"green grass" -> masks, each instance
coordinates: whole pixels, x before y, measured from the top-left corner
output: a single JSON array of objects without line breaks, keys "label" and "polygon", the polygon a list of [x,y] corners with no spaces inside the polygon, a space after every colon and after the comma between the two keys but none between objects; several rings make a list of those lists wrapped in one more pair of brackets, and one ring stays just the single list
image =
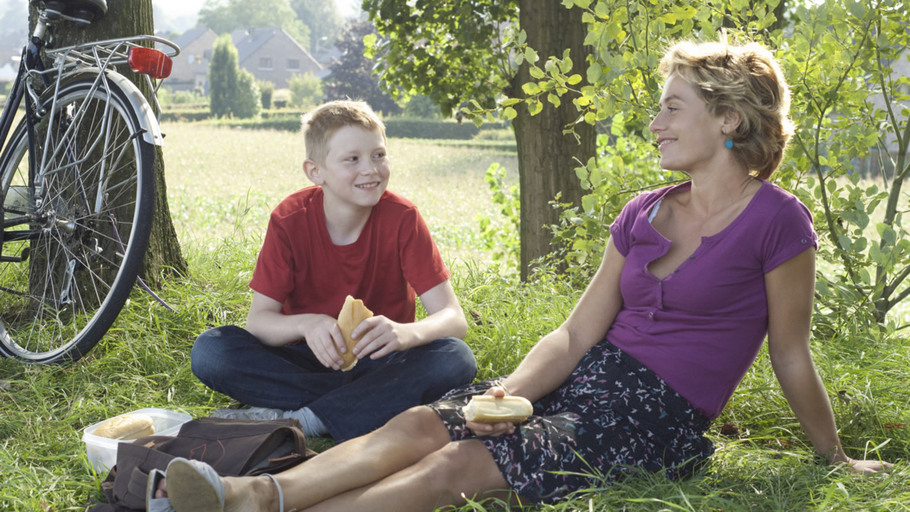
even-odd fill
[{"label": "green grass", "polygon": [[[0,360],[0,380],[8,382],[0,392],[0,511],[81,510],[102,496],[98,486],[105,475],[92,473],[80,436],[86,426],[118,413],[145,407],[175,408],[199,417],[230,402],[226,397],[211,392],[196,381],[189,369],[189,352],[196,335],[208,326],[242,322],[249,302],[248,282],[269,209],[285,194],[305,184],[299,166],[299,136],[176,125],[164,127],[168,133],[166,152],[170,204],[191,270],[190,278],[169,280],[159,294],[177,310],[170,312],[142,293],[135,293],[108,336],[83,360],[66,366],[25,366],[10,360]],[[880,457],[900,462],[890,476],[861,477],[810,463],[812,450],[783,399],[764,350],[710,434],[719,451],[695,477],[676,483],[646,474],[609,486],[598,486],[568,503],[536,510],[754,511],[855,510],[883,511],[910,510],[910,469],[906,460],[910,445],[907,381],[910,376],[910,343],[898,333],[813,340],[813,347],[820,372],[828,387],[845,445],[851,456]],[[455,273],[453,282],[471,324],[467,340],[477,354],[481,379],[509,373],[538,338],[559,324],[582,292],[550,278],[523,285],[490,269],[489,255],[478,249],[475,214],[496,215],[482,176],[490,162],[499,162],[515,173],[514,155],[412,141],[390,141],[394,161],[392,188],[417,202]],[[462,510],[504,510],[496,503],[481,503]]]}]

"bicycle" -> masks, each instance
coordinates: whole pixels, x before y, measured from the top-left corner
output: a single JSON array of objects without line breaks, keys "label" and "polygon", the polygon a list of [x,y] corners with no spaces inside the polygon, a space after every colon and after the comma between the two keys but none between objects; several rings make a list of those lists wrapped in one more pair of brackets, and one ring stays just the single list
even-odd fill
[{"label": "bicycle", "polygon": [[22,53],[22,59],[0,119],[0,220],[0,354],[30,363],[51,363],[79,360],[102,338],[122,309],[137,278],[149,242],[155,198],[154,147],[164,141],[157,118],[141,91],[117,69],[127,65],[145,79],[154,92],[170,72],[171,58],[180,52],[173,42],[154,36],[139,36],[54,48],[53,27],[59,23],[75,23],[85,26],[102,18],[107,11],[106,0],[29,0],[38,10],[38,22]]}]

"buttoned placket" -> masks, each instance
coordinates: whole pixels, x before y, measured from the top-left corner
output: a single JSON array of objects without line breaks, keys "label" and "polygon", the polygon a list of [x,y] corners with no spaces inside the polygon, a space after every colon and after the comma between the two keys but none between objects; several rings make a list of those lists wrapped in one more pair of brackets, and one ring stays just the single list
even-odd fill
[{"label": "buttoned placket", "polygon": [[[678,267],[662,279],[657,279],[657,296],[656,307],[649,312],[648,315],[650,321],[656,321],[659,312],[664,310],[664,304],[663,300],[664,296],[664,289],[663,284],[666,282],[671,280],[675,275],[680,273],[680,269]],[[695,259],[695,255],[689,257],[686,261],[690,261]]]}]

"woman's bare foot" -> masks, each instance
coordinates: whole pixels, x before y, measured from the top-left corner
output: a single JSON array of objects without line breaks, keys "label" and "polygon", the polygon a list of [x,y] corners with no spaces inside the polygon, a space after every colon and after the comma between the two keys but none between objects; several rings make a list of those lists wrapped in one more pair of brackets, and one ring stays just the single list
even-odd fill
[{"label": "woman's bare foot", "polygon": [[279,498],[277,486],[269,476],[258,476],[254,477],[226,477],[222,478],[225,490],[225,512],[247,512],[252,511],[273,512],[279,510]]}]

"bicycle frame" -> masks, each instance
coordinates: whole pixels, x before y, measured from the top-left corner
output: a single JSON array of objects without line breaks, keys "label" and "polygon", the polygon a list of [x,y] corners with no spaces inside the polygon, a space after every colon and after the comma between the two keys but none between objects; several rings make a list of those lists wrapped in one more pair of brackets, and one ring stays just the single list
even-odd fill
[{"label": "bicycle frame", "polygon": [[[55,48],[52,27],[59,21],[87,24],[106,13],[106,3],[99,0],[31,1],[39,10],[39,20],[23,51],[18,72],[0,119],[0,289],[0,355],[31,363],[50,363],[76,360],[89,351],[110,328],[137,282],[148,291],[139,277],[151,231],[155,197],[155,147],[164,143],[157,117],[157,89],[170,72],[171,60],[180,50],[173,42],[153,36],[126,37]],[[151,93],[148,99],[119,68],[126,65],[144,79]],[[93,14],[82,8],[100,10]]]},{"label": "bicycle frame", "polygon": [[[128,64],[143,76],[153,92],[151,96],[159,112],[156,93],[162,82],[154,84],[151,79],[164,79],[170,72],[170,58],[179,54],[179,47],[169,40],[155,36],[139,36],[98,41],[55,49],[46,48],[46,35],[50,27],[48,17],[41,15],[32,36],[23,51],[19,69],[0,119],[0,139],[5,147],[18,110],[25,99],[25,113],[29,130],[29,167],[32,171],[43,168],[36,159],[33,126],[42,115],[40,97],[48,87],[54,89],[54,103],[60,86],[67,78],[80,73],[97,73],[96,87],[105,87],[108,80],[117,81],[123,90],[128,91],[130,104],[139,115],[143,131],[142,136],[147,142],[159,146],[163,144],[163,137],[156,114],[150,107],[144,95],[122,75],[116,72],[115,67]],[[169,53],[159,52],[155,55],[140,57],[138,64],[131,53],[133,49],[149,50],[138,43],[143,43],[161,43],[170,49]],[[21,217],[3,220],[3,229],[30,222],[31,218]],[[35,234],[16,233],[7,240],[20,240]],[[46,89],[39,91],[33,86],[30,79],[39,79]],[[53,60],[53,65],[47,67],[44,62],[45,58]],[[11,260],[0,253],[0,262]],[[41,156],[43,162],[47,157],[46,153]],[[36,176],[39,183],[42,176]]]}]

